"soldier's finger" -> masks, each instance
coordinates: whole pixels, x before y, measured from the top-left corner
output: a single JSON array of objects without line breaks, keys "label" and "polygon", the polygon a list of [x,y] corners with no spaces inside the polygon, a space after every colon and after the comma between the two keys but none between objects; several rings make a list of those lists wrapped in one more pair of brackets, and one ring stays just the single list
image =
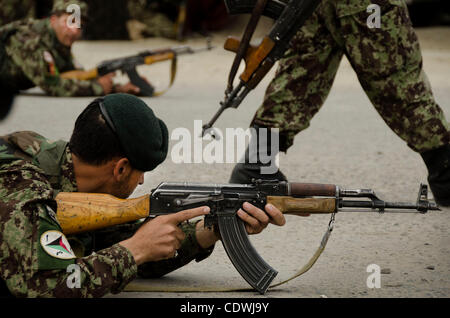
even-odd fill
[{"label": "soldier's finger", "polygon": [[247,228],[249,232],[249,230],[248,226],[250,226],[252,228],[251,233],[255,232],[253,231],[258,231],[259,229],[264,227],[258,220],[247,213],[244,210],[240,209],[237,211],[237,215],[248,225]]},{"label": "soldier's finger", "polygon": [[273,205],[271,204],[267,204],[265,207],[266,212],[269,214],[270,218],[270,223],[280,226],[283,226],[286,222],[285,218],[281,211]]},{"label": "soldier's finger", "polygon": [[202,206],[204,207],[200,207],[183,211],[169,215],[168,214],[170,221],[174,224],[178,224],[198,216],[206,215],[210,212],[210,208],[206,206]]},{"label": "soldier's finger", "polygon": [[265,212],[251,204],[247,202],[246,201],[243,205],[244,210],[251,215],[260,222],[267,225],[269,222],[269,217]]}]

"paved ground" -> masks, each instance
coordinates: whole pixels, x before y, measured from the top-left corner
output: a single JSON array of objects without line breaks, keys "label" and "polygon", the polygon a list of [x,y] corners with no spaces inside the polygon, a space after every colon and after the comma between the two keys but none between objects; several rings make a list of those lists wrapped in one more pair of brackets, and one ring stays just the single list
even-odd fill
[{"label": "paved ground", "polygon": [[[265,297],[450,297],[450,209],[425,215],[411,214],[342,213],[337,215],[335,228],[326,250],[313,268],[303,276],[294,281],[270,291]],[[420,156],[410,150],[382,121],[363,92],[348,62],[344,59],[332,91],[322,110],[313,120],[311,127],[298,136],[288,155],[281,157],[281,167],[292,181],[334,183],[350,188],[373,188],[381,197],[391,201],[415,201],[420,182],[426,182],[427,172]],[[162,97],[144,99],[168,125],[171,132],[176,128],[185,127],[193,132],[194,120],[208,120],[214,113],[223,94],[228,73],[234,55],[221,49],[225,33],[214,36],[215,51],[180,57],[177,78],[174,87]],[[328,217],[316,216],[301,218],[288,216],[288,224],[282,228],[271,227],[259,236],[252,237],[252,242],[266,261],[279,271],[276,281],[289,277],[310,257],[318,245],[328,222]],[[0,134],[21,130],[32,130],[54,139],[69,138],[76,117],[93,98],[52,98],[42,96],[38,89],[17,98],[15,107],[8,120],[0,124]],[[230,263],[222,247],[219,243],[212,256],[201,263],[193,263],[162,278],[154,281],[155,286],[192,286],[225,288],[248,287]],[[423,51],[425,69],[431,81],[436,99],[450,119],[450,88],[448,72],[450,68],[450,28],[418,29]],[[134,196],[145,194],[162,181],[227,182],[233,164],[175,164],[170,158],[154,172],[147,174],[145,184],[135,192]],[[174,42],[158,39],[134,42],[81,42],[74,49],[75,55],[85,67],[90,67],[104,59],[133,54],[144,49],[178,45]],[[227,111],[216,125],[224,131],[226,127],[247,127],[260,102],[271,75],[269,75],[255,91],[251,93],[239,109]],[[261,297],[253,292],[203,293],[124,292],[114,297]],[[168,83],[168,64],[138,70],[160,88]],[[370,264],[376,264],[382,269],[381,288],[369,289],[366,284],[369,274],[366,270]],[[196,39],[187,43],[195,48],[204,44],[204,40]]]}]

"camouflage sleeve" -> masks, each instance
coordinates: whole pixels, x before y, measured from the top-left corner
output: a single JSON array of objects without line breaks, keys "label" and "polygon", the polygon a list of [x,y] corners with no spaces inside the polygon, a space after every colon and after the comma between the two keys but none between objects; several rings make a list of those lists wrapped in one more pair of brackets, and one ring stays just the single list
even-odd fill
[{"label": "camouflage sleeve", "polygon": [[196,239],[196,223],[183,223],[182,228],[186,236],[182,243],[181,247],[178,251],[178,255],[174,258],[156,262],[151,262],[143,264],[138,267],[138,275],[145,278],[157,278],[165,275],[189,263],[195,259],[198,263],[210,256],[214,249],[215,245],[214,245],[207,249],[202,248],[198,243]]},{"label": "camouflage sleeve", "polygon": [[[46,61],[45,55],[51,54],[43,48],[39,47],[39,43],[34,43],[31,41],[25,45],[20,45],[12,43],[8,47],[8,52],[15,64],[19,66],[28,79],[47,93],[52,96],[68,97],[79,96],[100,96],[104,93],[101,85],[96,80],[86,80],[64,79],[59,76],[58,71],[54,65],[52,70],[51,62]],[[15,41],[12,37],[11,41]]]},{"label": "camouflage sleeve", "polygon": [[30,164],[20,164],[24,161],[15,161],[16,168],[12,169],[11,165],[0,165],[0,277],[6,284],[11,293],[17,297],[100,297],[108,293],[118,293],[132,280],[136,277],[137,267],[132,254],[125,248],[117,244],[82,258],[76,258],[68,241],[62,232],[52,209],[53,204],[51,187]]},{"label": "camouflage sleeve", "polygon": [[[214,249],[214,245],[206,249],[202,248],[198,243],[196,237],[196,223],[188,222],[185,222],[180,225],[186,237],[183,241],[176,257],[165,260],[154,262],[150,262],[143,264],[138,267],[138,275],[147,278],[155,278],[163,276],[171,272],[188,264],[193,260],[199,262],[210,256]],[[142,224],[142,222],[134,222],[136,223],[123,224],[114,226],[90,233],[94,236],[95,246],[95,250],[99,250],[112,245],[129,238],[135,233]],[[77,243],[84,240],[79,235],[72,245],[77,247]],[[69,237],[69,240],[74,239]]]}]

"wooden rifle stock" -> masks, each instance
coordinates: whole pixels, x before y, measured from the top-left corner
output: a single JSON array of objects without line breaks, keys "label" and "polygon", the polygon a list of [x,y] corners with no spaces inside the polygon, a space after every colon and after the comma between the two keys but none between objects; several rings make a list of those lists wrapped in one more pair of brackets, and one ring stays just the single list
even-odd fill
[{"label": "wooden rifle stock", "polygon": [[83,70],[78,70],[68,71],[60,74],[60,77],[64,79],[69,79],[86,80],[90,80],[94,79],[98,77],[98,72],[97,68],[85,71]]},{"label": "wooden rifle stock", "polygon": [[[241,74],[240,79],[245,82],[249,82],[251,78],[255,73],[258,69],[258,68],[268,55],[275,46],[275,42],[266,36],[258,46],[250,45],[244,58],[246,65],[245,71]],[[239,49],[241,41],[236,37],[229,36],[224,44],[224,48],[229,51],[237,53]]]},{"label": "wooden rifle stock", "polygon": [[67,193],[61,192],[56,196],[57,208],[57,218],[65,234],[75,234],[83,232],[96,230],[116,225],[134,221],[148,217],[150,209],[150,203],[148,195],[132,199],[119,199],[113,196],[105,194],[77,193]]}]

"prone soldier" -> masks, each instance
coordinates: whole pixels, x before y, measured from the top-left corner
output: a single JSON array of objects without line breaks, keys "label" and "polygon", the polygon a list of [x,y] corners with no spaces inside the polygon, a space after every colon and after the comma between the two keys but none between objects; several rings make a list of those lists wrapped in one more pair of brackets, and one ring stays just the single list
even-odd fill
[{"label": "prone soldier", "polygon": [[[57,210],[55,198],[59,192],[85,192],[110,194],[120,198],[127,198],[139,184],[144,183],[144,172],[153,170],[166,158],[168,147],[168,132],[166,126],[141,99],[129,94],[112,94],[93,101],[78,117],[70,142],[60,141],[53,142],[33,132],[16,132],[0,138],[0,251],[0,295],[22,297],[100,297],[110,293],[118,293],[138,275],[145,277],[159,277],[194,260],[201,261],[210,255],[219,236],[213,229],[205,228],[202,221],[187,224],[182,222],[208,213],[208,206],[158,217],[144,223],[123,224],[101,231],[97,231],[66,238],[55,215]],[[282,226],[285,222],[283,214],[275,207],[268,205],[265,212],[246,202],[237,214],[245,223],[248,234],[259,233],[270,223]],[[79,283],[72,286],[68,283],[71,273],[68,269],[70,265],[80,267]]]},{"label": "prone soldier", "polygon": [[[87,18],[87,4],[77,0],[58,0],[54,3],[51,17],[38,20],[31,19],[12,22],[0,28],[0,84],[10,91],[16,92],[38,86],[48,94],[54,96],[100,96],[114,92],[119,92],[135,94],[139,93],[139,88],[130,83],[123,85],[114,85],[112,80],[113,74],[108,74],[93,80],[85,80],[67,79],[60,77],[60,73],[77,69],[71,53],[71,45],[82,37],[83,20]],[[80,24],[70,23],[75,21],[74,16],[66,11],[70,4],[76,4],[81,10]]]}]

